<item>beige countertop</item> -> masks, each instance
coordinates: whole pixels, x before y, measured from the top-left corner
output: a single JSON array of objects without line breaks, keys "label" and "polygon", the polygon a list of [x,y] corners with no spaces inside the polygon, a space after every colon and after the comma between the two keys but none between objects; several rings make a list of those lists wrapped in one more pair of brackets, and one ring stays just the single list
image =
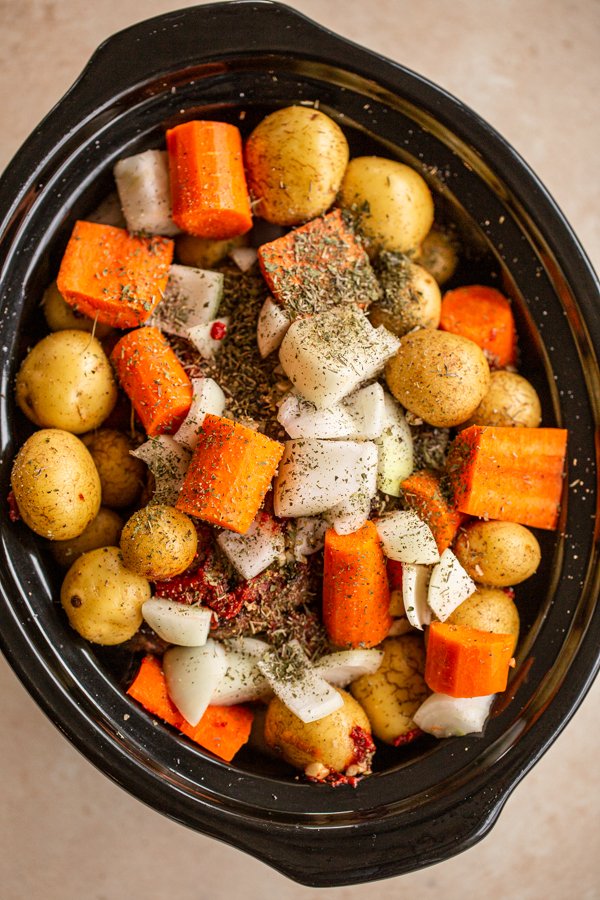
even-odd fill
[{"label": "beige countertop", "polygon": [[[289,3],[323,24],[410,67],[454,93],[496,127],[530,163],[563,209],[597,267],[600,263],[597,161],[600,132],[598,121],[600,5],[596,0],[457,0],[453,2],[392,0],[302,0]],[[85,761],[46,719],[1,660],[0,797],[0,896],[6,900],[119,900],[127,898],[219,900],[270,896],[285,899],[316,897],[319,892],[293,884],[260,863],[232,849],[176,825],[127,795]],[[560,738],[510,798],[495,828],[481,844],[445,863],[414,874],[368,886],[331,889],[327,895],[340,900],[363,897],[457,898],[510,897],[522,900],[590,900],[600,897],[600,833],[597,816],[600,782],[598,756],[600,682]],[[69,86],[97,44],[112,32],[144,18],[185,5],[184,0],[97,0],[91,4],[76,0],[0,0],[1,122],[0,169],[30,131]]]}]

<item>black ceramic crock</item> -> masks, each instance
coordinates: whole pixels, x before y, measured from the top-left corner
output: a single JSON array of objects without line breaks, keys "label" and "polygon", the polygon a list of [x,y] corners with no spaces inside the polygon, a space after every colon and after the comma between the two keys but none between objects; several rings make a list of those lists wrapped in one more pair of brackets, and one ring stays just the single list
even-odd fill
[{"label": "black ceramic crock", "polygon": [[513,299],[521,342],[523,372],[541,392],[545,424],[569,428],[568,482],[577,482],[564,497],[559,534],[543,534],[543,568],[519,595],[525,634],[507,694],[497,702],[484,736],[438,742],[427,739],[408,750],[382,751],[379,771],[354,788],[307,785],[291,773],[243,754],[232,766],[215,759],[153,720],[127,699],[119,680],[128,664],[86,645],[69,628],[56,601],[60,579],[39,540],[23,526],[3,519],[0,628],[3,651],[26,687],[55,724],[102,771],[141,800],[179,822],[238,847],[304,884],[325,886],[369,881],[407,872],[447,858],[472,845],[489,831],[513,788],[548,748],[579,705],[597,671],[600,617],[595,611],[598,584],[596,432],[600,387],[596,350],[600,334],[598,283],[575,236],[546,190],[516,152],[486,123],[444,91],[402,67],[338,37],[284,6],[250,0],[191,8],[144,22],[114,36],[99,48],[77,82],[37,128],[9,166],[0,183],[0,294],[2,497],[7,495],[11,460],[29,429],[13,403],[14,375],[28,342],[42,333],[38,300],[55,273],[74,218],[87,214],[110,188],[112,164],[119,158],[163,142],[165,127],[189,118],[224,118],[247,130],[269,110],[294,103],[319,103],[347,132],[353,153],[378,152],[405,160],[423,172],[435,192],[439,215],[455,220],[473,252],[462,275],[471,282],[483,278],[502,287]]}]

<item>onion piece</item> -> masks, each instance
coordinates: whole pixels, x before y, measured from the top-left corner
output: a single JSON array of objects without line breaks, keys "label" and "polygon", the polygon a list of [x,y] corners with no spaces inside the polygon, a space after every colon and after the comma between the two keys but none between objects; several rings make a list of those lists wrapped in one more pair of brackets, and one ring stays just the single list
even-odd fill
[{"label": "onion piece", "polygon": [[359,677],[372,674],[380,667],[384,654],[382,650],[372,649],[356,649],[331,653],[322,657],[313,664],[313,671],[330,684],[339,687],[344,687]]},{"label": "onion piece", "polygon": [[412,626],[420,630],[431,622],[431,609],[428,604],[428,587],[432,569],[428,566],[416,564],[403,564],[402,573],[402,592],[404,607],[407,619]]},{"label": "onion piece", "polygon": [[170,436],[166,435],[159,435],[151,438],[135,450],[130,451],[132,455],[145,462],[154,476],[155,482],[154,500],[165,505],[175,505],[179,495],[191,457],[190,452]]},{"label": "onion piece", "polygon": [[280,404],[277,417],[279,422],[293,439],[302,438],[336,439],[374,439],[381,435],[384,422],[384,391],[378,383],[359,389],[344,400],[327,409],[317,409],[314,404],[294,394],[288,394]]},{"label": "onion piece", "polygon": [[229,256],[239,269],[244,273],[250,270],[257,260],[257,250],[252,247],[236,247],[230,251]]},{"label": "onion piece", "polygon": [[257,344],[261,357],[265,358],[279,347],[291,323],[283,308],[269,296],[264,302],[259,313],[257,324]]},{"label": "onion piece", "polygon": [[209,634],[213,614],[210,609],[198,606],[192,606],[162,598],[153,597],[144,603],[142,607],[142,616],[147,623],[161,638],[169,643],[180,646],[193,647],[203,646],[206,642]]},{"label": "onion piece", "polygon": [[169,277],[164,296],[154,311],[150,322],[165,332],[186,338],[190,329],[210,323],[215,319],[223,296],[224,286],[224,275],[220,273],[189,266],[174,264],[169,268]]},{"label": "onion piece", "polygon": [[376,523],[377,529],[382,542],[385,555],[389,558],[403,563],[416,564],[433,564],[438,562],[440,558],[436,543],[430,528],[412,511],[395,511],[381,517]]},{"label": "onion piece", "polygon": [[328,523],[324,519],[319,516],[312,516],[310,517],[300,517],[295,520],[295,532],[293,538],[293,551],[295,559],[303,562],[305,557],[311,555],[324,547],[324,537],[328,527]]},{"label": "onion piece", "polygon": [[226,403],[226,396],[216,381],[210,378],[197,378],[192,380],[193,393],[191,406],[186,417],[173,437],[175,441],[182,444],[190,450],[194,450],[198,442],[201,427],[205,417],[209,413],[218,416],[222,416]]},{"label": "onion piece", "polygon": [[215,355],[221,347],[223,340],[227,333],[228,326],[230,321],[229,317],[225,317],[212,320],[205,324],[201,324],[187,328],[184,335],[194,346],[203,358],[209,360],[213,359]]},{"label": "onion piece", "polygon": [[154,234],[173,235],[179,231],[172,218],[168,155],[166,151],[156,150],[149,150],[120,160],[115,165],[113,171],[122,209],[129,231]]},{"label": "onion piece", "polygon": [[217,538],[217,542],[229,561],[240,575],[247,580],[252,578],[261,573],[277,559],[283,559],[285,552],[285,542],[282,528],[269,516],[265,513],[259,513],[245,534],[236,534],[230,531],[222,531]]},{"label": "onion piece", "polygon": [[400,488],[401,482],[411,474],[414,468],[413,440],[410,429],[401,408],[389,394],[384,391],[384,410],[383,429],[380,437],[376,439],[379,451],[378,476],[378,482],[377,486],[379,490],[392,496],[400,496],[401,492]]},{"label": "onion piece", "polygon": [[250,638],[238,638],[233,640],[226,641],[224,645],[227,663],[227,669],[224,676],[217,685],[211,697],[210,705],[234,705],[238,703],[250,702],[268,697],[272,693],[269,684],[257,666],[257,660],[270,651],[270,647],[266,642]]},{"label": "onion piece", "polygon": [[226,674],[227,666],[227,658],[224,648],[216,641],[209,639],[203,647],[175,647],[166,651],[163,658],[163,666],[169,697],[187,721],[194,726],[198,724],[210,702],[216,687]]},{"label": "onion piece", "polygon": [[342,696],[317,673],[313,670],[307,657],[297,641],[292,641],[285,648],[285,657],[279,656],[274,650],[258,660],[256,664],[267,680],[276,696],[305,724],[324,718],[343,705]]},{"label": "onion piece", "polygon": [[109,225],[126,229],[127,225],[122,210],[121,203],[117,192],[113,191],[105,197],[93,211],[86,216],[86,221]]},{"label": "onion piece", "polygon": [[362,473],[362,481],[360,489],[355,493],[325,513],[324,516],[338,534],[350,534],[360,529],[369,518],[371,507],[371,501],[376,494],[377,468],[375,462]]},{"label": "onion piece", "polygon": [[438,738],[444,738],[482,732],[490,711],[495,695],[490,695],[468,698],[457,698],[439,693],[434,693],[429,696],[418,709],[413,716],[414,722],[421,730]]},{"label": "onion piece", "polygon": [[428,604],[440,621],[444,622],[459,605],[476,591],[476,585],[459,562],[452,550],[448,548],[442,554],[439,562],[432,570],[428,591]]}]

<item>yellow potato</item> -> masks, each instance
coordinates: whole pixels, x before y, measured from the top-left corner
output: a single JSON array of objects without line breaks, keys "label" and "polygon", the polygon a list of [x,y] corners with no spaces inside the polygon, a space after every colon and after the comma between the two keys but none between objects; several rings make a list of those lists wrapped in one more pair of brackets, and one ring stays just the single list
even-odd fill
[{"label": "yellow potato", "polygon": [[47,336],[34,346],[22,364],[16,379],[16,400],[27,417],[38,426],[58,428],[78,434],[97,428],[113,409],[117,398],[117,390],[111,366],[99,341],[87,332],[70,329],[55,332]]},{"label": "yellow potato", "polygon": [[531,384],[519,374],[503,370],[491,372],[490,386],[479,405],[466,424],[471,425],[483,425],[507,427],[539,427],[541,420],[541,405],[537,393]]},{"label": "yellow potato", "polygon": [[264,118],[250,135],[246,144],[245,155],[249,187],[256,200],[256,213],[271,223],[289,226],[300,224],[324,213],[334,203],[348,162],[349,152],[347,141],[339,126],[325,114],[311,107],[293,106],[278,110]]},{"label": "yellow potato", "polygon": [[175,251],[177,258],[181,264],[202,269],[212,269],[221,263],[233,248],[246,245],[246,238],[241,236],[230,239],[220,240],[206,239],[187,234],[182,234],[175,237]]},{"label": "yellow potato", "polygon": [[439,285],[444,284],[454,273],[458,264],[458,256],[456,242],[452,236],[434,226],[426,236],[414,256],[413,260],[427,270],[435,279]]},{"label": "yellow potato", "polygon": [[389,744],[400,743],[417,729],[412,717],[429,692],[424,680],[425,652],[424,642],[421,635],[407,634],[387,639],[380,645],[384,652],[384,657],[379,668],[374,674],[362,676],[351,684],[351,692],[366,712],[375,736]]},{"label": "yellow potato", "polygon": [[66,302],[58,290],[56,282],[52,282],[45,291],[42,302],[43,310],[49,328],[51,332],[69,329],[74,329],[92,333],[101,340],[114,330],[109,326],[80,313]]},{"label": "yellow potato", "polygon": [[168,579],[183,572],[193,561],[197,548],[197,532],[190,518],[173,507],[156,504],[151,504],[137,511],[127,522],[122,532],[120,545],[125,565],[132,571],[153,580]]},{"label": "yellow potato", "polygon": [[56,429],[44,429],[34,433],[21,448],[14,462],[11,477],[11,485],[23,520],[35,533],[52,540],[69,540],[81,534],[98,514],[101,496],[100,481],[91,456],[79,439],[69,432]]},{"label": "yellow potato", "polygon": [[409,166],[394,160],[369,156],[355,158],[350,161],[345,172],[340,191],[340,202],[342,207],[350,210],[358,216],[360,229],[369,242],[379,249],[407,253],[415,250],[422,242],[432,226],[434,215],[434,204],[428,185],[419,173]]},{"label": "yellow potato", "polygon": [[437,427],[451,427],[465,422],[477,407],[488,389],[490,380],[489,366],[481,349],[473,342],[464,337],[432,329],[422,329],[408,334],[401,339],[401,345],[395,356],[387,364],[385,374],[391,392],[404,407],[427,423]]},{"label": "yellow potato", "polygon": [[455,554],[469,575],[478,583],[498,587],[509,587],[520,583],[535,573],[541,560],[541,553],[538,541],[532,532],[524,526],[516,523],[500,521],[477,521],[467,525],[459,533],[454,545]]},{"label": "yellow potato", "polygon": [[320,720],[305,724],[276,697],[270,701],[266,716],[264,734],[267,745],[288,763],[318,778],[326,777],[330,771],[350,775],[367,771],[370,763],[370,757],[363,758],[352,733],[357,726],[370,737],[371,731],[368,718],[358,702],[345,691],[337,689],[343,700],[343,706]]},{"label": "yellow potato", "polygon": [[123,524],[121,517],[116,512],[102,506],[97,515],[79,536],[68,540],[52,541],[49,547],[56,562],[65,568],[70,567],[75,560],[84,553],[101,547],[118,545]]},{"label": "yellow potato", "polygon": [[374,328],[383,325],[395,334],[401,336],[418,327],[436,329],[439,325],[441,309],[441,295],[437,282],[424,268],[410,261],[407,257],[400,254],[385,252],[380,255],[376,267],[376,273],[383,290],[383,298],[372,305],[369,309],[369,317]]},{"label": "yellow potato", "polygon": [[446,621],[452,624],[473,628],[477,630],[502,634],[513,634],[515,648],[517,643],[520,629],[520,619],[517,607],[509,593],[498,588],[479,587],[476,591],[455,609]]},{"label": "yellow potato", "polygon": [[145,481],[146,467],[143,462],[130,454],[131,450],[135,449],[135,445],[127,435],[114,429],[103,428],[85,435],[81,439],[90,452],[99,473],[102,491],[102,504],[111,508],[121,509],[131,505],[138,499]]},{"label": "yellow potato", "polygon": [[130,639],[137,631],[142,622],[141,605],[152,596],[150,586],[146,579],[135,574],[125,567],[118,547],[104,547],[85,553],[75,561],[65,576],[61,590],[61,603],[73,628],[85,639],[103,645],[116,645]]}]

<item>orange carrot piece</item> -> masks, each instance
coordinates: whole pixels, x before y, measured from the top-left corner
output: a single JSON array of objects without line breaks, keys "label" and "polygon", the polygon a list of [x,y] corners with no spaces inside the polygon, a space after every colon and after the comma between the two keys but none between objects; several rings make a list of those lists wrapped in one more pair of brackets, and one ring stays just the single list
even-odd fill
[{"label": "orange carrot piece", "polygon": [[460,525],[466,517],[451,506],[442,489],[440,476],[433,471],[424,469],[414,472],[402,482],[401,487],[404,499],[408,507],[416,512],[419,517],[429,526],[435,538],[440,554],[451,545]]},{"label": "orange carrot piece", "polygon": [[139,326],[147,320],[162,297],[167,283],[174,246],[173,241],[160,236],[144,237],[134,235],[121,228],[79,220],[75,225],[62,260],[57,280],[58,289],[68,304],[88,316],[113,327],[126,328]]},{"label": "orange carrot piece", "polygon": [[323,621],[329,637],[333,644],[339,647],[374,647],[386,637],[392,623],[392,618],[389,611],[390,597],[385,558],[376,526],[369,520],[362,528],[352,534],[340,535],[333,529],[328,529],[325,539],[323,593]]},{"label": "orange carrot piece", "polygon": [[432,691],[456,697],[468,697],[485,696],[505,690],[514,647],[515,635],[492,633],[447,623],[433,622],[429,628],[426,653],[425,682]]},{"label": "orange carrot piece", "polygon": [[245,533],[252,523],[264,499],[284,450],[282,444],[231,420],[208,414],[204,419],[197,446],[191,461],[176,505],[178,509],[209,522],[239,533]]},{"label": "orange carrot piece", "polygon": [[155,326],[147,326],[128,333],[121,338],[112,351],[111,358],[121,385],[133,404],[135,411],[149,436],[175,432],[187,414],[191,405],[193,390],[190,379],[166,339]]},{"label": "orange carrot piece", "polygon": [[209,706],[197,726],[191,726],[184,718],[169,698],[165,679],[159,659],[147,655],[142,661],[139,672],[126,693],[141,704],[146,710],[174,727],[203,747],[226,761],[231,761],[237,752],[248,741],[253,719],[253,712],[245,706]]},{"label": "orange carrot piece", "polygon": [[546,428],[471,426],[460,433],[453,442],[448,453],[446,467],[455,507],[463,513],[479,517],[513,522],[549,530],[556,528],[563,485],[563,472],[568,432],[564,429]]},{"label": "orange carrot piece", "polygon": [[252,226],[251,206],[244,173],[241,134],[236,126],[224,122],[202,121],[190,121],[167,131],[166,138],[169,158],[173,220],[183,231],[201,238],[220,239],[230,238],[246,233]]},{"label": "orange carrot piece", "polygon": [[494,288],[476,285],[462,287],[446,292],[442,299],[440,329],[468,338],[482,348],[491,364],[498,368],[503,368],[516,362],[516,330],[510,303],[506,297]]},{"label": "orange carrot piece", "polygon": [[344,219],[340,209],[335,210],[308,223],[271,242],[262,245],[258,251],[259,262],[264,277],[273,295],[291,317],[319,312],[330,306],[345,302],[354,302],[364,307],[380,296],[380,290],[366,251]]}]

